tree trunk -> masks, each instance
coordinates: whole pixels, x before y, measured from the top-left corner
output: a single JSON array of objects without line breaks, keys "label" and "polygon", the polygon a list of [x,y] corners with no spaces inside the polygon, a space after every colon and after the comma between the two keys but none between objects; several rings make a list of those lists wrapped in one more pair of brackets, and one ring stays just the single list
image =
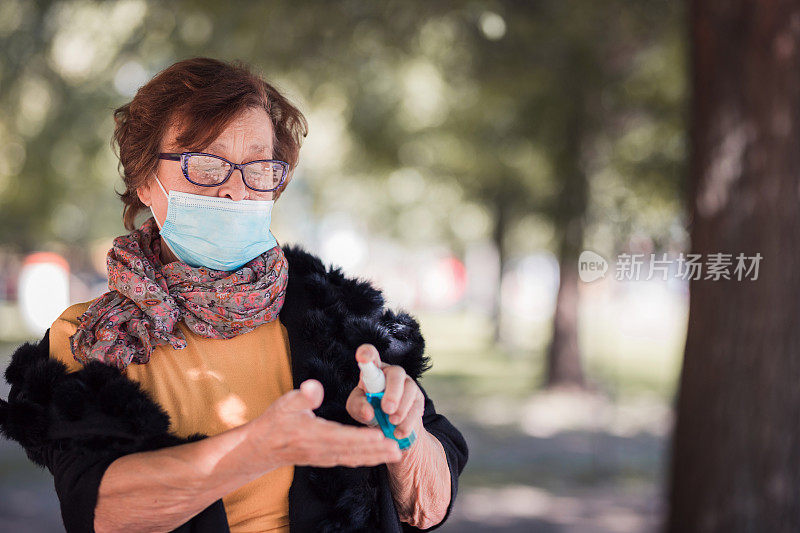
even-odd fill
[{"label": "tree trunk", "polygon": [[[590,135],[587,129],[588,116],[586,102],[590,95],[584,85],[573,80],[565,80],[565,86],[570,96],[563,115],[564,121],[560,146],[554,158],[556,175],[561,183],[554,214],[555,227],[559,232],[559,262],[560,280],[553,322],[553,332],[547,355],[547,373],[544,384],[548,387],[565,386],[584,388],[585,384],[578,341],[579,280],[578,275],[578,259],[583,247],[588,199],[588,183],[582,159],[582,151],[585,139]],[[574,49],[567,54],[566,64],[571,66],[567,71],[585,72],[585,51]]]},{"label": "tree trunk", "polygon": [[692,252],[702,254],[706,266],[711,253],[730,253],[735,267],[737,254],[762,256],[757,280],[736,278],[731,267],[731,280],[700,280],[691,282],[690,318],[679,392],[669,488],[670,503],[666,529],[671,532],[776,532],[800,530],[800,231],[800,4],[786,0],[768,2],[696,0],[691,8],[692,68],[691,182]]},{"label": "tree trunk", "polygon": [[494,225],[492,233],[492,240],[496,249],[498,258],[498,272],[497,289],[495,292],[491,318],[493,327],[492,342],[495,345],[499,345],[502,341],[502,322],[503,318],[502,307],[502,287],[503,275],[507,261],[507,251],[505,245],[505,240],[508,227],[508,216],[505,204],[502,199],[501,195],[497,195],[494,202]]},{"label": "tree trunk", "polygon": [[579,306],[578,283],[578,260],[579,254],[574,252],[575,244],[582,241],[582,226],[578,225],[581,236],[570,237],[565,230],[560,247],[559,270],[559,285],[553,322],[553,333],[548,352],[546,387],[562,386],[584,387],[585,383],[578,341],[578,314]]}]

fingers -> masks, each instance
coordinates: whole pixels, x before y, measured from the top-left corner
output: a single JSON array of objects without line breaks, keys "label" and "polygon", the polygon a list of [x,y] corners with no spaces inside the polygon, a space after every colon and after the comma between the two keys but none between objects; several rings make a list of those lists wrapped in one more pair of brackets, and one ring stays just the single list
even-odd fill
[{"label": "fingers", "polygon": [[309,379],[300,384],[300,389],[294,389],[281,396],[276,402],[276,408],[286,411],[303,410],[309,409],[311,410],[315,409],[321,405],[324,395],[324,391],[321,383],[314,379]]},{"label": "fingers", "polygon": [[414,381],[410,376],[406,376],[404,390],[398,406],[394,413],[389,416],[389,420],[391,423],[396,425],[403,421],[408,415],[414,403],[418,399],[424,399],[423,395]]},{"label": "fingers", "polygon": [[[379,464],[399,460],[401,456],[398,443],[385,437],[380,432],[381,438],[377,443],[357,444],[349,444],[341,443],[335,446],[328,446],[321,450],[316,461],[321,462],[329,461],[329,464],[334,465],[356,466],[366,464]],[[377,428],[369,428],[379,432]]]},{"label": "fingers", "polygon": [[394,432],[394,436],[400,439],[408,437],[417,424],[420,422],[424,411],[424,399],[420,394],[420,397],[416,398],[413,403],[411,408],[404,419],[398,424],[397,424]]},{"label": "fingers", "polygon": [[[356,350],[355,356],[358,363],[368,363],[372,361],[380,368],[382,368],[383,364],[380,360],[379,354],[376,348],[370,344],[361,344]],[[359,380],[357,384],[357,388],[363,391],[367,391],[360,372],[359,374]]]},{"label": "fingers", "polygon": [[355,449],[349,448],[342,454],[338,458],[336,464],[342,464],[349,466],[375,465],[392,462],[396,462],[402,459],[402,454],[396,442],[391,440],[387,439],[384,445],[378,449],[374,448]]},{"label": "fingers", "polygon": [[359,346],[356,351],[356,358],[357,362],[366,363],[373,361],[379,368],[383,367],[378,350],[374,345],[366,343]]},{"label": "fingers", "polygon": [[[422,398],[421,393],[415,383],[400,365],[391,365],[381,362],[378,351],[373,345],[366,343],[359,346],[356,351],[356,360],[361,363],[375,362],[384,373],[386,380],[386,385],[383,397],[381,401],[381,408],[390,417],[389,421],[394,424],[401,422],[407,415],[418,396]],[[354,419],[365,424],[369,424],[375,412],[366,400],[361,400],[364,394],[363,381],[360,376],[357,388],[358,392],[353,391],[348,399],[347,410]]]},{"label": "fingers", "polygon": [[405,371],[402,367],[395,365],[388,365],[383,369],[386,377],[386,388],[381,403],[381,407],[386,414],[390,415],[395,412],[399,404],[405,388],[405,381],[406,375]]},{"label": "fingers", "polygon": [[[312,410],[321,404],[324,390],[317,380],[310,379],[303,382],[300,387],[281,396],[264,414],[266,425],[260,425],[271,437],[267,447],[273,460],[280,463],[325,466],[365,466],[400,461],[402,457],[397,442],[385,436],[380,428],[348,425],[315,416]],[[356,390],[348,400],[348,411],[353,412],[366,407],[372,409],[362,391]],[[368,418],[363,410],[361,415],[353,418]]]},{"label": "fingers", "polygon": [[364,424],[370,424],[374,417],[374,410],[367,400],[364,391],[357,387],[351,391],[346,403],[346,409],[347,411],[353,419]]},{"label": "fingers", "polygon": [[310,447],[305,455],[305,461],[297,464],[311,464],[319,466],[332,466],[339,465],[350,466],[373,465],[399,461],[402,456],[396,441],[385,437],[379,428],[354,427],[323,419],[319,417],[313,421],[313,428],[309,428],[308,435],[314,442],[305,441]]},{"label": "fingers", "polygon": [[327,441],[330,443],[341,443],[354,445],[367,444],[375,445],[374,444],[381,441],[385,438],[380,428],[374,427],[352,426],[317,417],[312,421],[313,427],[308,430],[314,432],[314,438]]},{"label": "fingers", "polygon": [[352,467],[361,466],[372,466],[401,460],[402,454],[396,442],[387,438],[384,442],[367,446],[352,446],[332,448],[328,447],[309,457],[305,463],[317,466],[336,466],[340,465]]},{"label": "fingers", "polygon": [[308,379],[300,384],[300,389],[304,395],[310,401],[310,409],[315,409],[321,405],[324,395],[324,389],[321,383],[314,379]]}]

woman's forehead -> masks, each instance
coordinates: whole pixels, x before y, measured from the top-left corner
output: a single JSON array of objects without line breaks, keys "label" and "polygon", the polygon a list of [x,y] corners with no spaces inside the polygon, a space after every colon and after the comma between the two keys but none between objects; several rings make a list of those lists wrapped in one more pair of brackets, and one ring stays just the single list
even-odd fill
[{"label": "woman's forehead", "polygon": [[[234,144],[245,143],[248,153],[273,152],[274,130],[269,116],[263,108],[246,109],[230,121],[222,131],[204,150],[226,151],[231,149]],[[177,120],[170,123],[164,136],[164,145],[166,151],[180,151],[184,148],[177,142],[177,138],[182,134],[185,124]]]}]

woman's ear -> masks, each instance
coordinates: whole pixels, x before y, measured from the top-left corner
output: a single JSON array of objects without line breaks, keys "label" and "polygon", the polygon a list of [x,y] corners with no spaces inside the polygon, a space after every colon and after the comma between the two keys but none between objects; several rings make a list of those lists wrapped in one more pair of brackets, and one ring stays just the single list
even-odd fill
[{"label": "woman's ear", "polygon": [[151,182],[147,180],[147,182],[136,189],[137,195],[142,203],[146,206],[151,206]]}]

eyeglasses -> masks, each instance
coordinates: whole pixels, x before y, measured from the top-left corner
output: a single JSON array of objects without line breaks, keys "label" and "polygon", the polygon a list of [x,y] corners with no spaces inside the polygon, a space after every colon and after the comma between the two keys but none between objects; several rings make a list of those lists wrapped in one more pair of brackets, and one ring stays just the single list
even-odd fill
[{"label": "eyeglasses", "polygon": [[241,164],[233,163],[222,157],[211,154],[199,152],[183,152],[181,153],[159,153],[159,159],[180,161],[182,170],[185,177],[189,182],[202,187],[210,187],[222,185],[229,179],[235,169],[239,169],[242,174],[245,186],[253,190],[261,192],[268,192],[276,190],[283,184],[288,171],[288,163],[278,160],[256,160]]}]

